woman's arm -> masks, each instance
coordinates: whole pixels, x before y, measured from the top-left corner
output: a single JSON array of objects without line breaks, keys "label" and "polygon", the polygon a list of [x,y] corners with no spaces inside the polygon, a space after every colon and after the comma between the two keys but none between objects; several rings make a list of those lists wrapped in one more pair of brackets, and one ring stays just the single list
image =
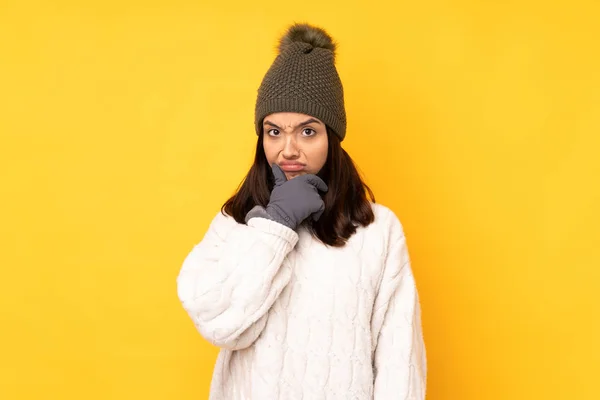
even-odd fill
[{"label": "woman's arm", "polygon": [[390,237],[384,271],[375,303],[371,326],[373,334],[374,348],[373,366],[374,370],[374,400],[402,399],[425,400],[427,371],[426,354],[421,325],[421,313],[418,294],[410,264],[409,256],[402,227],[398,219],[392,214],[390,230]]},{"label": "woman's arm", "polygon": [[201,335],[216,346],[233,350],[242,349],[249,346],[257,339],[265,325],[268,311],[285,286],[289,283],[291,272],[290,268],[282,266],[284,259],[297,243],[298,236],[295,231],[279,223],[262,218],[251,218],[246,225],[237,223],[234,219],[219,213],[213,220],[202,241],[196,245],[186,258],[177,279],[178,296]]}]

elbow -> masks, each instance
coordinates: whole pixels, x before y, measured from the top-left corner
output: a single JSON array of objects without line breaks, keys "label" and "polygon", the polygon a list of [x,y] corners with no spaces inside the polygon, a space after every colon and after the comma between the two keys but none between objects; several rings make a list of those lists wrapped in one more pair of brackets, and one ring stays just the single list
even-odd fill
[{"label": "elbow", "polygon": [[239,346],[237,342],[236,338],[224,323],[220,322],[218,318],[210,320],[205,320],[200,316],[201,312],[195,307],[190,306],[183,301],[183,307],[191,319],[198,333],[206,340],[213,345],[217,347],[229,350],[237,350]]},{"label": "elbow", "polygon": [[213,345],[222,349],[231,350],[242,350],[251,346],[256,340],[262,331],[266,323],[266,318],[261,318],[257,321],[253,323],[242,315],[237,315],[236,310],[230,308],[224,312],[203,312],[196,302],[187,303],[182,301],[184,309],[191,318],[197,330],[203,338]]},{"label": "elbow", "polygon": [[[224,295],[223,291],[218,289],[210,290],[199,290],[194,280],[184,279],[180,276],[178,280],[178,297],[184,309],[192,320],[197,330],[203,338],[215,346],[228,350],[240,350],[250,347],[260,335],[266,324],[267,318],[266,314],[261,315],[254,307],[242,306],[238,304],[232,304],[231,297]],[[255,312],[248,312],[249,308]]]},{"label": "elbow", "polygon": [[252,346],[259,336],[264,326],[260,321],[251,325],[240,333],[241,328],[232,332],[232,329],[220,324],[214,322],[210,323],[194,322],[200,334],[209,342],[213,345],[222,349],[233,351],[238,350],[242,350]]},{"label": "elbow", "polygon": [[219,348],[227,350],[240,350],[245,347],[240,346],[238,339],[229,335],[225,334],[218,329],[211,329],[204,326],[197,325],[198,330],[203,337],[209,342],[213,345]]},{"label": "elbow", "polygon": [[251,346],[255,341],[243,341],[241,337],[235,337],[235,338],[216,335],[211,336],[207,334],[202,335],[213,345],[221,349],[232,351],[241,350],[245,349]]}]

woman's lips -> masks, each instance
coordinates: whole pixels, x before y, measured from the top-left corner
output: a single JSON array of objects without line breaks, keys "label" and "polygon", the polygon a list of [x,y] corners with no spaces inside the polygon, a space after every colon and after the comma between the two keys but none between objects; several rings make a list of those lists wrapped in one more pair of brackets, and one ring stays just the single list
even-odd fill
[{"label": "woman's lips", "polygon": [[305,165],[297,163],[283,163],[285,164],[280,164],[281,169],[285,172],[295,172],[303,170],[305,167]]}]

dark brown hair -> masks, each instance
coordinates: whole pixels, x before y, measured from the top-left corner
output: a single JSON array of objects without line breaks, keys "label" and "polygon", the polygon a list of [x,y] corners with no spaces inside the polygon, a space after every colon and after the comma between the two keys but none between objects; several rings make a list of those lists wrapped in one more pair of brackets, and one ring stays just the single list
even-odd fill
[{"label": "dark brown hair", "polygon": [[[363,181],[352,159],[341,146],[339,138],[328,127],[328,153],[326,163],[318,174],[327,184],[329,189],[323,197],[325,209],[319,220],[308,225],[313,235],[325,244],[337,247],[343,246],[349,237],[356,232],[357,226],[367,226],[374,221],[374,215],[367,194],[371,201],[376,202],[371,190]],[[234,195],[222,206],[222,212],[231,216],[239,223],[245,223],[245,215],[256,205],[267,206],[274,183],[271,168],[266,158],[263,147],[263,135],[259,134],[257,142],[254,162],[245,178]]]}]

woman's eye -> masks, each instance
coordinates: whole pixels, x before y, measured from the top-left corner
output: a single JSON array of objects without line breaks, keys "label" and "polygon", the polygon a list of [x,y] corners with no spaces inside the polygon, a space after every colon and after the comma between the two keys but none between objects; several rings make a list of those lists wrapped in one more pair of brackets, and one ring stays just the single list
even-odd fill
[{"label": "woman's eye", "polygon": [[268,134],[271,136],[278,136],[280,132],[276,129],[272,129],[268,131]]},{"label": "woman's eye", "polygon": [[307,128],[303,130],[303,135],[306,136],[311,136],[317,133],[315,132],[317,131],[312,130],[314,129]]}]

